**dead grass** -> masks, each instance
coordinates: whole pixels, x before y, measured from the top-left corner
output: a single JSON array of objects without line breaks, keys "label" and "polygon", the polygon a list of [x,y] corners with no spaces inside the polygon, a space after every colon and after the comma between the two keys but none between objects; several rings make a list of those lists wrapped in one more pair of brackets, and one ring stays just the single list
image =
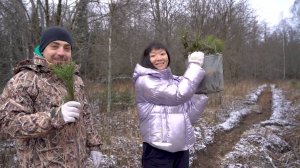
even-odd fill
[{"label": "dead grass", "polygon": [[242,81],[238,83],[235,83],[225,82],[224,89],[224,91],[217,93],[208,94],[209,99],[207,108],[205,110],[202,117],[209,124],[214,124],[220,121],[219,120],[220,113],[224,113],[221,109],[227,108],[228,105],[232,105],[235,101],[240,101],[244,99],[246,94],[255,89],[259,86],[265,83],[261,81],[252,81],[248,80],[246,81]]},{"label": "dead grass", "polygon": [[[102,138],[103,145],[102,148],[104,154],[116,156],[116,167],[128,166],[131,167],[140,167],[140,160],[142,148],[140,146],[142,142],[138,129],[138,118],[136,108],[134,102],[134,92],[131,80],[125,80],[123,81],[114,81],[112,88],[113,97],[112,109],[113,109],[111,113],[106,113],[106,93],[107,86],[104,84],[96,84],[90,83],[86,84],[89,89],[88,92],[93,103],[100,106],[98,108],[94,107],[91,109],[99,109],[94,112],[97,117],[97,122],[96,127]],[[242,81],[238,83],[232,83],[226,82],[224,91],[219,93],[209,94],[209,103],[201,118],[209,124],[215,124],[220,121],[218,117],[223,113],[222,109],[226,109],[226,105],[234,103],[235,101],[240,102],[245,99],[245,96],[251,91],[261,85],[270,82],[246,80],[248,81]],[[294,103],[300,104],[299,99],[300,94],[298,86],[300,82],[284,81],[275,81],[274,83],[283,89],[288,91],[287,95],[289,100],[298,100]],[[295,154],[292,156],[300,157],[299,150],[300,152],[300,141],[299,134],[300,128],[292,131],[286,138],[291,145]],[[298,119],[300,123],[300,117]],[[296,158],[292,160],[298,160]]]},{"label": "dead grass", "polygon": [[258,86],[263,84],[267,82],[263,81],[247,80],[246,80],[242,81],[238,82],[240,83],[233,83],[227,82],[225,83],[224,92],[225,95],[229,95],[236,96],[241,97],[239,96],[244,96],[249,93],[249,91],[256,89],[257,87]]},{"label": "dead grass", "polygon": [[[278,164],[279,162],[281,167],[300,167],[300,162],[299,164],[300,156],[300,127],[298,126],[288,131],[284,136],[284,138],[291,148],[291,151],[288,152],[282,157],[278,160]],[[295,116],[295,120],[299,125],[300,123],[300,80],[291,80],[285,81],[282,80],[274,82],[278,87],[283,88],[284,91],[284,95],[287,100],[291,102],[291,106],[293,106],[296,114]]]},{"label": "dead grass", "polygon": [[112,87],[112,103],[111,112],[109,113],[106,112],[107,90],[107,84],[98,84],[88,83],[87,87],[90,99],[90,101],[95,103],[91,103],[98,107],[94,107],[91,109],[98,109],[94,113],[96,117],[96,129],[99,131],[103,145],[102,146],[102,152],[109,156],[114,156],[116,162],[115,165],[117,167],[121,167],[126,165],[133,167],[140,167],[140,158],[142,150],[140,144],[142,143],[140,135],[138,129],[138,119],[134,98],[134,92],[132,82],[131,80],[125,80],[121,81],[114,81]]},{"label": "dead grass", "polygon": [[[116,160],[116,167],[122,167],[126,166],[133,167],[140,167],[140,160],[142,148],[140,146],[142,142],[138,129],[138,118],[136,108],[134,102],[134,92],[131,80],[125,80],[121,81],[114,81],[112,88],[112,96],[113,100],[111,113],[106,113],[106,105],[107,85],[102,83],[98,84],[86,81],[85,83],[95,118],[96,123],[95,128],[99,131],[103,145],[102,146],[103,153],[109,156],[112,155]],[[226,105],[236,101],[240,101],[244,99],[246,94],[267,82],[261,81],[242,81],[238,83],[232,83],[226,82],[224,91],[216,94],[209,94],[209,103],[202,116],[203,119],[209,124],[214,124],[219,122],[218,116],[225,111],[222,111]],[[288,91],[286,95],[289,100],[293,100],[295,104],[300,104],[300,81],[275,81],[274,83],[283,89]],[[286,137],[287,141],[291,144],[296,157],[300,158],[300,130],[299,128],[292,131]],[[298,120],[300,124],[300,115],[298,115]]]},{"label": "dead grass", "polygon": [[[132,158],[139,157],[142,150],[138,144],[142,144],[141,138],[139,134],[138,127],[138,118],[134,101],[134,93],[133,86],[131,81],[122,81],[120,82],[114,82],[112,88],[113,93],[121,94],[125,94],[129,95],[130,99],[125,100],[119,96],[113,96],[114,100],[113,101],[114,110],[109,114],[105,112],[105,108],[100,108],[98,113],[99,113],[98,121],[99,125],[97,127],[102,137],[103,144],[103,152],[109,155],[113,155],[118,158],[117,165],[127,165],[130,163],[135,162],[136,166],[140,162],[138,158],[137,161],[133,161]],[[226,103],[234,101],[234,99],[243,99],[246,93],[253,89],[257,88],[261,83],[249,81],[245,81],[237,84],[226,83],[224,91],[219,93],[209,94],[209,101],[208,105],[203,114],[203,119],[209,124],[215,124],[218,120],[217,116],[219,115],[218,112],[222,107],[222,103]],[[106,102],[106,85],[100,84],[96,85],[90,84],[92,85],[88,86],[91,97],[98,97],[99,101]],[[127,100],[126,106],[122,107],[116,104],[118,102],[123,102]],[[131,154],[128,156],[124,157],[124,152],[128,151],[129,150]],[[132,144],[133,147],[128,148],[124,147],[124,144]],[[106,103],[98,103],[105,107]]]},{"label": "dead grass", "polygon": [[294,80],[284,81],[280,80],[282,81],[277,81],[275,82],[279,87],[284,89],[285,93],[286,93],[285,96],[289,101],[291,101],[292,104],[300,104],[300,80]]},{"label": "dead grass", "polygon": [[[290,146],[291,147],[291,151],[285,154],[284,157],[280,158],[280,163],[282,163],[281,166],[288,167],[299,167],[300,165],[299,161],[300,159],[300,127],[295,127],[287,132],[284,136],[284,138]],[[280,80],[280,81],[273,82],[279,87],[284,89],[284,95],[287,100],[291,102],[291,105],[295,107],[296,114],[295,116],[295,120],[299,125],[300,123],[300,105],[299,107],[300,101],[300,80],[292,80],[284,81]]]}]

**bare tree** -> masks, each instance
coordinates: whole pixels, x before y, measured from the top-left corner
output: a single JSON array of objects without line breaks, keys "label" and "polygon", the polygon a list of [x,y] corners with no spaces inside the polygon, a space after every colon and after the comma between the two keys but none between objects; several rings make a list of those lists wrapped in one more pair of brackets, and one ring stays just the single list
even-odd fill
[{"label": "bare tree", "polygon": [[[248,4],[248,0],[191,0],[187,1],[181,0],[149,0],[145,1],[135,0],[120,0],[103,2],[98,0],[78,0],[74,1],[62,0],[57,1],[41,0],[31,0],[27,1],[17,0],[0,0],[0,9],[1,53],[6,61],[1,62],[1,72],[10,72],[9,70],[18,60],[31,57],[34,48],[38,43],[41,31],[51,25],[62,25],[71,30],[74,36],[74,58],[81,66],[81,72],[84,77],[96,82],[103,81],[111,82],[115,77],[130,77],[135,63],[139,61],[142,50],[150,41],[157,40],[165,43],[171,52],[172,58],[171,68],[178,74],[182,73],[184,69],[183,56],[183,46],[179,40],[184,30],[188,31],[192,38],[198,34],[202,36],[213,35],[225,41],[224,59],[224,70],[225,78],[231,80],[238,80],[244,78],[288,78],[298,76],[299,68],[293,60],[298,60],[297,56],[299,40],[299,29],[289,25],[287,19],[287,25],[279,24],[277,30],[273,31],[264,24],[259,24],[253,11]],[[299,27],[299,0],[295,0],[293,7],[293,20],[295,25]],[[7,79],[9,75],[3,74],[3,78]],[[283,34],[283,25],[285,29]]]}]

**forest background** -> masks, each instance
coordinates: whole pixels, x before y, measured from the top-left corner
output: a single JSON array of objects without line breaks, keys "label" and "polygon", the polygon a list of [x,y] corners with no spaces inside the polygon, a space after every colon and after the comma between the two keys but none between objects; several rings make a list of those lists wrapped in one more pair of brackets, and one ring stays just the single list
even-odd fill
[{"label": "forest background", "polygon": [[[279,24],[271,27],[266,22],[260,22],[255,11],[247,0],[93,0],[0,0],[0,90],[2,90],[6,83],[12,76],[12,70],[19,61],[32,58],[34,48],[39,43],[40,33],[49,26],[56,25],[64,26],[73,33],[74,41],[72,53],[75,62],[81,65],[81,75],[84,79],[95,118],[95,126],[100,133],[103,143],[102,152],[110,157],[110,160],[116,160],[119,167],[126,165],[138,165],[141,154],[141,138],[138,131],[138,119],[135,107],[134,94],[131,79],[134,68],[139,61],[145,47],[153,40],[160,41],[168,47],[171,55],[171,67],[173,74],[182,75],[185,69],[185,59],[187,55],[182,42],[182,36],[188,34],[187,39],[193,40],[197,36],[203,38],[209,35],[219,38],[224,42],[223,59],[223,68],[225,84],[224,92],[210,95],[209,104],[204,116],[208,123],[217,123],[219,116],[224,116],[231,111],[223,108],[233,104],[236,99],[241,100],[244,95],[262,82],[272,82],[280,80],[291,84],[291,89],[287,94],[295,104],[299,104],[300,98],[299,88],[300,68],[300,0],[295,0],[291,9],[291,17],[282,19]],[[15,165],[15,156],[14,144],[8,143],[0,138],[0,157],[0,165]],[[299,128],[290,136],[297,141],[290,145],[296,148],[297,160],[299,160]],[[211,163],[215,163],[216,159],[212,156]],[[222,140],[221,147],[225,146]],[[249,160],[254,163],[261,163],[255,161]],[[208,159],[204,157],[205,163]],[[265,101],[270,102],[270,98]]]},{"label": "forest background", "polygon": [[41,32],[47,27],[53,25],[63,26],[70,30],[74,36],[73,57],[76,62],[81,65],[81,74],[84,79],[94,84],[102,84],[107,101],[105,104],[106,110],[110,111],[110,103],[113,95],[111,86],[114,80],[131,78],[135,65],[139,60],[143,50],[150,42],[154,40],[162,42],[169,48],[171,56],[171,67],[174,74],[181,75],[185,70],[184,60],[186,56],[182,42],[182,36],[187,32],[189,40],[198,36],[202,37],[212,35],[224,41],[223,59],[224,77],[226,82],[234,83],[247,79],[271,80],[278,79],[299,79],[300,75],[300,54],[300,0],[295,0],[291,9],[292,17],[282,19],[279,24],[274,27],[268,27],[267,23],[260,23],[254,11],[249,4],[248,0],[138,0],[58,0],[54,1],[48,0],[0,0],[0,83],[1,90],[7,81],[12,77],[12,70],[18,61],[33,57],[34,47],[38,44]]}]

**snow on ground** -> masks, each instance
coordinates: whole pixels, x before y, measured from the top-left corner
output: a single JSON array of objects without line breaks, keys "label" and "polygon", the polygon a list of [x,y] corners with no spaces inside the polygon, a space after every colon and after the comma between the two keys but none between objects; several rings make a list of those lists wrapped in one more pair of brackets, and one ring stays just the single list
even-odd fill
[{"label": "snow on ground", "polygon": [[[270,119],[254,125],[251,129],[244,132],[240,140],[234,147],[233,151],[226,154],[222,162],[222,167],[232,168],[243,167],[277,167],[273,158],[277,157],[277,160],[284,159],[283,155],[284,156],[291,155],[291,148],[288,143],[281,138],[281,135],[286,131],[283,131],[297,125],[293,120],[293,114],[290,106],[290,102],[286,101],[283,94],[281,89],[275,88],[275,85],[271,85],[272,93],[272,114]],[[300,162],[296,165],[300,166]],[[254,159],[257,162],[253,162]]]},{"label": "snow on ground", "polygon": [[[204,120],[200,121],[199,126],[195,127],[196,144],[195,142],[195,144],[190,151],[190,166],[194,160],[198,159],[195,153],[196,151],[205,150],[206,146],[206,145],[211,144],[214,142],[214,134],[218,131],[228,131],[232,129],[238,125],[242,118],[254,111],[250,108],[246,106],[247,107],[241,107],[241,109],[239,110],[234,111],[230,112],[229,116],[226,121],[222,123],[215,126],[208,126],[205,122]],[[251,105],[257,102],[258,98],[267,86],[267,84],[263,84],[253,91],[248,94],[245,101],[247,105]]]},{"label": "snow on ground", "polygon": [[252,110],[248,108],[244,108],[238,111],[234,111],[230,113],[230,116],[225,122],[218,125],[217,124],[217,129],[222,129],[220,130],[228,131],[234,128],[235,127],[236,127],[243,117],[251,113],[252,111]]},{"label": "snow on ground", "polygon": [[269,120],[268,120],[261,122],[262,127],[263,126],[272,125],[287,127],[288,126],[294,127],[292,126],[297,126],[297,124],[294,120],[294,116],[293,113],[294,111],[291,106],[289,101],[286,101],[282,93],[282,90],[275,87],[275,85],[271,85],[272,93],[272,114]]},{"label": "snow on ground", "polygon": [[[200,151],[205,149],[207,144],[212,144],[214,141],[214,136],[217,131],[228,131],[234,128],[235,127],[237,127],[242,118],[251,113],[255,111],[248,107],[248,105],[252,105],[256,103],[261,93],[263,92],[267,85],[265,84],[260,86],[255,90],[249,93],[246,97],[245,104],[247,105],[244,107],[240,107],[241,109],[232,111],[226,121],[220,124],[213,126],[209,126],[205,121],[200,119],[199,123],[195,128],[196,143],[195,144],[190,151],[190,164],[192,164],[193,160],[197,159],[196,152],[196,151]],[[140,157],[139,159],[140,155],[136,156],[136,159],[139,163]],[[109,162],[111,163],[107,162],[106,163],[111,165],[114,161]],[[111,159],[115,158],[115,156],[110,156]],[[133,164],[137,166],[138,163]],[[108,158],[110,157],[106,156],[104,157]],[[125,144],[129,142],[124,142]],[[141,143],[140,146],[141,148]]]},{"label": "snow on ground", "polygon": [[[222,167],[232,168],[245,167],[276,167],[274,162],[273,157],[283,153],[287,153],[286,157],[288,158],[290,153],[290,146],[281,137],[283,128],[286,129],[298,126],[294,119],[294,114],[295,108],[300,109],[300,104],[298,107],[291,107],[291,103],[285,100],[281,89],[276,88],[275,85],[271,85],[272,93],[272,114],[270,119],[256,124],[250,129],[244,132],[239,142],[234,147],[232,151],[227,153],[222,161]],[[236,108],[230,108],[230,113],[228,117],[224,119],[224,122],[216,125],[211,126],[201,119],[200,120],[195,128],[196,143],[190,152],[190,164],[197,159],[196,152],[198,151],[205,150],[206,146],[214,142],[214,135],[219,131],[229,131],[238,126],[242,118],[256,111],[251,108],[257,102],[258,98],[267,86],[266,84],[260,86],[255,90],[246,95],[244,105],[241,104],[238,109]],[[103,151],[111,151],[112,153],[103,152],[102,167],[116,167],[118,163],[126,161],[131,163],[129,167],[139,167],[140,163],[142,146],[140,139],[117,136],[111,138],[111,144],[115,145],[103,145]],[[132,127],[132,125],[136,125],[134,119],[127,119],[126,122],[127,123],[126,127]],[[300,166],[300,162],[295,164]],[[252,162],[255,158],[256,162]],[[121,168],[125,168],[128,166],[124,166]],[[122,114],[125,116],[129,114]],[[263,160],[260,162],[256,161]]]},{"label": "snow on ground", "polygon": [[202,123],[204,122],[202,122],[198,125],[200,126],[195,127],[195,133],[196,141],[194,145],[190,150],[190,156],[189,161],[190,159],[190,165],[192,164],[193,160],[195,160],[197,159],[196,152],[202,150],[206,148],[206,145],[213,143],[214,136],[215,132],[214,127],[206,126],[207,125]]},{"label": "snow on ground", "polygon": [[250,105],[252,105],[256,103],[258,99],[258,98],[267,86],[267,84],[264,84],[260,86],[255,90],[251,92],[247,95],[246,96],[245,102],[243,103]]},{"label": "snow on ground", "polygon": [[[216,126],[216,129],[220,129],[225,131],[229,131],[235,127],[239,125],[238,124],[241,120],[242,118],[251,113],[254,112],[252,109],[247,106],[246,107],[240,110],[231,112],[229,118],[224,122]],[[258,98],[267,86],[267,84],[260,85],[257,89],[249,93],[246,97],[245,104],[250,105],[252,105],[256,103],[258,99]]]},{"label": "snow on ground", "polygon": [[[272,93],[272,114],[270,119],[254,125],[251,129],[244,132],[239,142],[234,147],[233,151],[226,154],[222,162],[222,167],[231,168],[246,167],[276,167],[272,158],[274,154],[276,154],[290,151],[290,147],[287,142],[280,138],[282,131],[282,127],[287,128],[298,126],[296,122],[293,121],[293,110],[291,110],[290,102],[286,101],[282,93],[282,89],[275,88],[275,85],[271,85]],[[244,103],[246,106],[238,110],[233,110],[230,114],[226,121],[215,126],[206,126],[205,122],[201,122],[199,127],[195,127],[195,132],[197,139],[196,143],[191,151],[190,163],[191,162],[196,159],[195,151],[205,150],[206,146],[214,142],[214,134],[218,131],[229,131],[234,128],[237,127],[242,118],[251,113],[256,111],[247,106],[256,104],[258,98],[267,86],[266,84],[260,86],[255,90],[248,94]],[[260,162],[253,162],[254,158],[257,160],[263,160]]]},{"label": "snow on ground", "polygon": [[[251,92],[247,95],[246,96],[244,103],[246,106],[242,106],[239,110],[233,110],[229,115],[225,122],[222,123],[214,126],[209,126],[205,121],[200,119],[200,120],[197,126],[195,126],[195,130],[196,142],[195,144],[190,151],[190,165],[192,164],[193,160],[197,159],[196,152],[198,151],[205,150],[205,149],[208,144],[212,144],[214,141],[214,136],[217,131],[228,131],[234,128],[235,127],[237,127],[242,118],[251,113],[252,112],[256,112],[247,106],[251,105],[252,105],[256,103],[260,95],[264,90],[267,86],[267,84],[265,84],[260,86],[255,90]],[[108,165],[112,166],[115,161],[115,156],[108,156],[106,154],[104,158],[111,158],[111,161],[107,160],[107,161],[102,163],[106,163],[106,168]],[[243,144],[239,144],[239,145],[242,150],[243,146],[247,146]],[[243,151],[245,152],[249,152],[255,149],[256,148],[251,148],[251,150]],[[136,156],[139,163],[140,158],[139,157],[141,156]],[[242,142],[246,142],[248,141],[242,140]],[[133,164],[137,166],[137,163]],[[124,143],[129,143],[127,142],[123,142],[124,145]],[[141,148],[141,143],[140,146]]]}]

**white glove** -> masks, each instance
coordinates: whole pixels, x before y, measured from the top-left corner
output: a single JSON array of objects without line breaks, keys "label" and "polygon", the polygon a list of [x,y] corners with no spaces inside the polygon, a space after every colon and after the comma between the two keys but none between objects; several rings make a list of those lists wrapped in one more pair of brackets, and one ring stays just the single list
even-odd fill
[{"label": "white glove", "polygon": [[81,105],[79,102],[74,101],[70,101],[66,103],[61,106],[61,110],[63,117],[64,121],[67,123],[74,122],[79,118],[79,114]]},{"label": "white glove", "polygon": [[97,151],[91,151],[91,158],[93,162],[95,168],[96,168],[100,167],[103,154],[101,152]]},{"label": "white glove", "polygon": [[204,60],[204,53],[200,51],[196,51],[198,52],[194,52],[188,56],[188,62],[190,63],[194,62],[192,63],[196,63],[198,64],[202,67]]}]

